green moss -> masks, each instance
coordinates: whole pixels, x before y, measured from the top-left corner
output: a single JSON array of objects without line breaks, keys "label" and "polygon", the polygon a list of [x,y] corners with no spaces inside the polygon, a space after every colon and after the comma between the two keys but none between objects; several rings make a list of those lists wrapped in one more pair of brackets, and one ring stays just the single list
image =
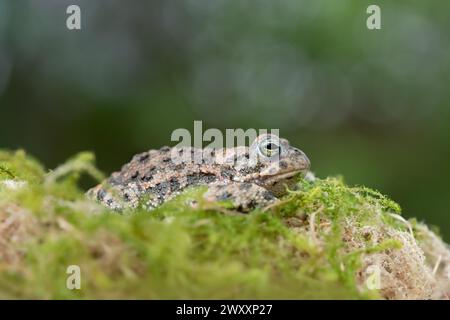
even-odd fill
[{"label": "green moss", "polygon": [[28,155],[22,150],[15,151],[15,152],[0,150],[0,180],[11,179],[19,179],[32,182],[40,182],[43,177],[44,171],[43,167],[34,159]]},{"label": "green moss", "polygon": [[[94,157],[88,153],[82,153],[48,174],[35,160],[26,156],[23,151],[13,152],[1,151],[0,156],[0,178],[27,182],[26,186],[15,189],[0,185],[0,216],[18,218],[13,230],[2,235],[7,244],[0,245],[0,298],[204,298],[294,298],[299,299],[322,298],[356,299],[381,297],[378,292],[358,288],[355,275],[361,266],[361,255],[400,248],[398,241],[389,239],[379,244],[348,251],[343,240],[344,222],[351,217],[356,225],[374,225],[381,223],[375,218],[381,213],[386,224],[400,230],[406,230],[406,226],[389,217],[400,212],[399,205],[377,192],[363,187],[348,188],[341,179],[332,178],[311,182],[299,181],[299,191],[291,191],[278,205],[244,215],[235,213],[219,204],[204,203],[201,198],[204,188],[191,190],[150,213],[138,210],[120,215],[110,211],[86,199],[77,184],[81,174],[86,173],[100,181],[104,176],[94,167]],[[82,290],[68,290],[66,286],[66,270],[69,265],[79,265],[81,269]],[[198,201],[198,207],[192,208],[186,200],[193,198]],[[317,225],[317,230],[311,230],[311,226]]]}]

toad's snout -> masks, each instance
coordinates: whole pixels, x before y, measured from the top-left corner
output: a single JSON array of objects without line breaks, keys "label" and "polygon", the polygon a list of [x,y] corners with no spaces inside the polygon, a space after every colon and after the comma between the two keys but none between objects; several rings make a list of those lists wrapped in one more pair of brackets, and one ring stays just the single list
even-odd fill
[{"label": "toad's snout", "polygon": [[298,160],[298,164],[299,169],[303,170],[307,170],[310,169],[311,163],[311,162],[304,152],[297,148],[292,147],[292,149],[295,154],[295,158],[299,159]]}]

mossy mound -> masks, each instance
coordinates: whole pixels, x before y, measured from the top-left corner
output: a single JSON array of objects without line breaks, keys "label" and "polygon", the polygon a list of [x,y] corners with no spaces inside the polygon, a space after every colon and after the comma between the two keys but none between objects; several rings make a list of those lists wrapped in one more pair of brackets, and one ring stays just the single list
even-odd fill
[{"label": "mossy mound", "polygon": [[[202,188],[190,191],[150,213],[138,210],[119,215],[87,199],[77,184],[81,174],[87,173],[99,181],[104,176],[95,168],[92,154],[82,153],[49,173],[37,162],[21,151],[14,152],[0,151],[0,298],[74,299],[147,298],[231,299],[238,298],[275,299],[287,298],[302,299],[398,299],[445,298],[449,288],[450,254],[445,244],[423,224],[402,218],[397,204],[379,193],[365,187],[348,187],[340,179],[332,178],[311,182],[299,181],[298,191],[292,191],[276,205],[243,215],[229,210],[219,203],[206,203],[201,200]],[[81,290],[69,290],[66,286],[68,265],[79,265],[81,272]],[[193,197],[199,202],[196,209],[186,203]]]}]

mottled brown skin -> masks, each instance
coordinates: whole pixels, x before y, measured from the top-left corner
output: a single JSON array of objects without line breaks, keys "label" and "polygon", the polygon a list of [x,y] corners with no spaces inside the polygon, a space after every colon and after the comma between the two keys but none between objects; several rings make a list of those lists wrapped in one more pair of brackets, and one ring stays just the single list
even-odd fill
[{"label": "mottled brown skin", "polygon": [[[257,207],[265,206],[275,201],[286,192],[286,187],[292,187],[295,181],[293,177],[300,174],[305,175],[309,170],[310,162],[304,153],[298,149],[290,146],[288,141],[272,135],[261,135],[254,141],[250,147],[239,147],[228,149],[197,149],[189,147],[177,148],[164,147],[158,150],[152,150],[137,155],[118,172],[113,173],[105,182],[88,191],[89,196],[96,199],[111,209],[121,211],[128,208],[134,208],[141,204],[149,210],[158,206],[177,195],[187,188],[204,185],[208,187],[204,197],[209,201],[226,200],[231,202],[236,210],[243,212],[247,212]],[[196,162],[192,159],[201,159]]]}]

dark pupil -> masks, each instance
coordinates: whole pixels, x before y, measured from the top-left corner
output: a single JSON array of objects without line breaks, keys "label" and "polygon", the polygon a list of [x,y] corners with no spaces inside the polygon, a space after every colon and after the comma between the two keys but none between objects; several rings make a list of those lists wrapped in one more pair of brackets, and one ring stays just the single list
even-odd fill
[{"label": "dark pupil", "polygon": [[273,143],[270,143],[266,145],[266,149],[271,150],[269,151],[275,150],[277,149],[277,145]]}]

